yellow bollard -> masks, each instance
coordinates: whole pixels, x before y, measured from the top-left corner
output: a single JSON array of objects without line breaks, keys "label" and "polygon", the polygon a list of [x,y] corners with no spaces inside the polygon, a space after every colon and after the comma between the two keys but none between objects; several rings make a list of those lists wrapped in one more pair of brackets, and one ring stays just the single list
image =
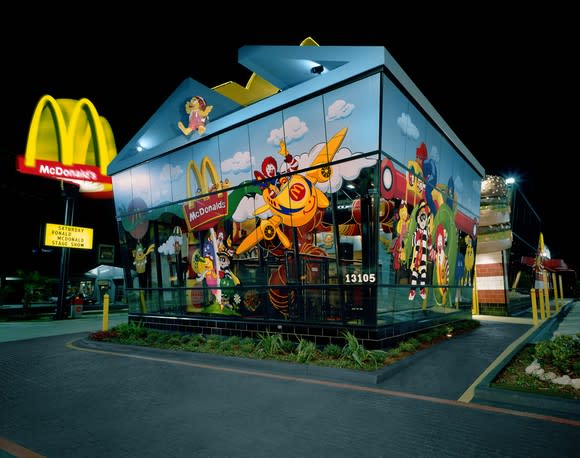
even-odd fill
[{"label": "yellow bollard", "polygon": [[547,318],[550,318],[551,314],[551,307],[549,295],[549,287],[548,278],[545,270],[543,273],[544,291],[543,289],[544,296],[546,315]]},{"label": "yellow bollard", "polygon": [[546,315],[545,317],[544,301],[544,297],[543,290],[539,290],[538,293],[540,306],[540,310],[541,320],[545,320]]},{"label": "yellow bollard", "polygon": [[532,305],[532,314],[533,322],[535,326],[538,325],[537,302],[536,304],[536,291],[533,287],[530,292],[530,294]]},{"label": "yellow bollard", "polygon": [[110,295],[106,294],[103,297],[103,314],[102,331],[108,331],[108,325],[109,305],[109,296]]},{"label": "yellow bollard", "polygon": [[557,286],[556,275],[554,271],[552,274],[552,280],[554,296],[555,304],[555,312],[558,313],[559,309],[558,289]]},{"label": "yellow bollard", "polygon": [[[563,292],[562,276],[560,275],[557,277],[559,278],[560,296],[562,299],[562,301],[564,297]],[[563,304],[564,306],[564,302],[562,302]]]},{"label": "yellow bollard", "polygon": [[147,313],[147,306],[146,302],[145,293],[142,289],[140,292],[140,302],[141,312],[143,313]]},{"label": "yellow bollard", "polygon": [[479,315],[480,313],[478,298],[478,295],[475,284],[472,289],[472,315]]}]

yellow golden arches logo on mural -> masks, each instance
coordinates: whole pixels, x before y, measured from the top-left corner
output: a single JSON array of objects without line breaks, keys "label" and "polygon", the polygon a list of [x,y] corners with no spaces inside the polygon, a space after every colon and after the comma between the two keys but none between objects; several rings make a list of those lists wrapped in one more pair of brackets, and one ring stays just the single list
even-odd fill
[{"label": "yellow golden arches logo on mural", "polygon": [[[183,205],[183,209],[185,218],[189,231],[198,230],[204,230],[213,227],[219,220],[227,215],[228,209],[227,193],[222,191],[225,186],[221,181],[214,164],[207,156],[203,156],[199,168],[193,160],[189,161],[186,172],[186,192],[188,198],[204,194],[210,194],[200,198],[195,198],[187,202]],[[194,191],[192,180],[194,178],[197,185]],[[209,186],[207,179],[208,175],[211,180],[211,186]]]},{"label": "yellow golden arches logo on mural", "polygon": [[49,95],[44,95],[37,104],[30,125],[25,155],[18,157],[18,169],[21,173],[32,174],[48,178],[78,183],[81,192],[94,197],[112,197],[111,178],[107,176],[107,167],[117,153],[113,133],[107,120],[99,115],[91,101],[85,98],[79,100],[67,99],[56,99]]},{"label": "yellow golden arches logo on mural", "polygon": [[[222,189],[221,188],[220,178],[212,161],[206,156],[202,159],[199,169],[194,160],[189,161],[187,168],[186,175],[187,197],[191,198],[201,194],[205,194],[211,191],[208,185],[206,174],[208,174],[212,182],[212,190]],[[192,186],[192,172],[198,186],[195,192]]]}]

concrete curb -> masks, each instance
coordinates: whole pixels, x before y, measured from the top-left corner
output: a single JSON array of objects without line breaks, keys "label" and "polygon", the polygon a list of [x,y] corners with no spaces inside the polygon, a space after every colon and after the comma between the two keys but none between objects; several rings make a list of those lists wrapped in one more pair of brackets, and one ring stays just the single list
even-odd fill
[{"label": "concrete curb", "polygon": [[308,377],[341,382],[353,383],[367,385],[375,385],[379,383],[381,371],[360,371],[356,370],[321,366],[283,361],[276,361],[264,359],[257,359],[197,352],[190,352],[175,350],[94,341],[83,337],[72,342],[73,346],[77,348],[102,351],[121,354],[133,354],[145,357],[163,358],[169,361],[189,362],[195,364],[226,366],[235,370],[270,372],[286,376],[301,377]]}]

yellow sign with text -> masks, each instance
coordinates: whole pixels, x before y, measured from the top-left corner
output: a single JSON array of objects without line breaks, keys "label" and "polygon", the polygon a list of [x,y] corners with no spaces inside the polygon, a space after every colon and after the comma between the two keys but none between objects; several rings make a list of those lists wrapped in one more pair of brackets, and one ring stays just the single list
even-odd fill
[{"label": "yellow sign with text", "polygon": [[45,233],[45,245],[66,248],[88,249],[92,249],[93,245],[93,229],[89,228],[55,224],[47,223]]}]

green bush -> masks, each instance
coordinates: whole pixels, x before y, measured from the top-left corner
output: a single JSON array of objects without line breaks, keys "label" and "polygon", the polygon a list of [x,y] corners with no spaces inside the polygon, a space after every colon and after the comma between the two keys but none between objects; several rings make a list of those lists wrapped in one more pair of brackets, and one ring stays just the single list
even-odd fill
[{"label": "green bush", "polygon": [[[387,351],[379,350],[368,351],[349,330],[342,333],[345,343],[343,347],[333,344],[326,345],[321,352],[314,343],[299,337],[299,343],[283,339],[282,334],[262,333],[258,334],[258,340],[234,336],[227,338],[217,335],[187,334],[171,333],[150,329],[138,322],[132,322],[118,326],[107,332],[92,333],[88,337],[94,340],[102,340],[124,344],[148,345],[160,348],[178,348],[182,350],[216,352],[240,354],[250,357],[267,358],[282,360],[293,360],[304,363],[316,363],[336,367],[372,370],[389,363],[390,358],[396,358],[403,353],[413,353],[421,349],[421,343],[441,338],[447,331],[447,325],[439,326],[418,334],[415,337],[402,342],[398,346]],[[577,354],[578,339],[571,342],[567,339],[561,339],[554,342],[545,342],[537,344],[536,351],[552,362],[556,361],[580,375],[580,359]],[[464,320],[469,322],[454,322],[455,330],[472,329],[480,324],[474,320]],[[576,348],[576,356],[570,357],[571,348]]]},{"label": "green bush", "polygon": [[295,349],[296,345],[295,343],[289,340],[282,340],[281,347],[281,351],[284,353],[288,354],[292,353]]},{"label": "green bush", "polygon": [[181,336],[171,335],[167,341],[167,344],[172,347],[178,348],[181,347],[182,343],[181,340]]},{"label": "green bush", "polygon": [[200,334],[195,334],[194,336],[193,334],[190,344],[191,346],[196,347],[201,346],[205,344],[207,339],[206,339],[204,335]]},{"label": "green bush", "polygon": [[341,354],[341,347],[335,344],[327,344],[323,349],[322,354],[327,357],[334,358],[339,358]]},{"label": "green bush", "polygon": [[230,336],[226,341],[233,347],[241,345],[240,344],[240,342],[241,340],[239,336]]},{"label": "green bush", "polygon": [[580,340],[572,336],[566,335],[558,335],[553,340],[540,342],[535,345],[534,354],[542,367],[553,365],[558,370],[563,373],[568,373],[575,369],[575,364],[580,362]]},{"label": "green bush", "polygon": [[158,332],[153,332],[152,330],[144,340],[145,344],[154,346],[155,345],[158,343],[160,337],[160,333]]},{"label": "green bush", "polygon": [[381,350],[373,350],[369,352],[370,357],[374,363],[377,368],[385,364],[388,358],[388,352]]},{"label": "green bush", "polygon": [[409,352],[411,353],[417,350],[420,346],[420,341],[415,338],[411,338],[399,344],[399,349],[403,352]]},{"label": "green bush", "polygon": [[240,350],[245,353],[252,353],[255,349],[256,344],[254,340],[251,338],[247,337],[240,340]]},{"label": "green bush", "polygon": [[223,339],[219,345],[219,350],[223,352],[229,353],[230,352],[234,352],[238,350],[240,346],[240,338],[237,336],[232,336],[224,340]]},{"label": "green bush", "polygon": [[396,357],[402,353],[402,351],[399,346],[398,348],[394,348],[387,350],[387,357]]},{"label": "green bush", "polygon": [[346,341],[346,342],[342,350],[342,356],[348,360],[352,361],[354,363],[355,367],[362,368],[364,364],[370,357],[369,353],[353,334],[348,331],[344,331],[343,335]]},{"label": "green bush", "polygon": [[281,334],[277,333],[273,334],[267,333],[258,333],[259,341],[257,346],[257,350],[259,354],[270,357],[278,354],[282,353],[283,341]]},{"label": "green bush", "polygon": [[218,349],[223,340],[222,336],[216,335],[212,335],[208,336],[206,341],[205,344],[209,349],[214,350]]},{"label": "green bush", "polygon": [[424,334],[419,334],[417,337],[418,340],[423,343],[430,343],[433,339],[434,338],[430,333],[426,333]]},{"label": "green bush", "polygon": [[303,363],[305,363],[313,359],[317,352],[317,348],[314,342],[304,339],[300,339],[298,344],[296,348],[296,361]]}]

